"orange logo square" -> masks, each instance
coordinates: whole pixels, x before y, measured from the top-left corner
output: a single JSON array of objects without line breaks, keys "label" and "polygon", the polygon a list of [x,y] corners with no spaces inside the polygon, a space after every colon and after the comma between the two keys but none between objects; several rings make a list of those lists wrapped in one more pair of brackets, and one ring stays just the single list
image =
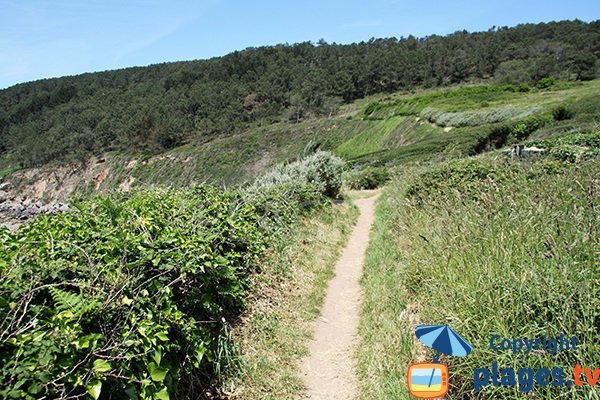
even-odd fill
[{"label": "orange logo square", "polygon": [[418,398],[428,399],[444,397],[448,391],[448,369],[445,364],[437,363],[415,363],[409,365],[407,373],[407,383],[409,391],[412,395]]}]

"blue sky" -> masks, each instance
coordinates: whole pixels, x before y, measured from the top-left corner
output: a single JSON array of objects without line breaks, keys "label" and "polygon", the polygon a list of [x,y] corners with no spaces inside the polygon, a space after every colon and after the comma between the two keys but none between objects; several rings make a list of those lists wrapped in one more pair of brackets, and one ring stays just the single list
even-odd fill
[{"label": "blue sky", "polygon": [[503,1],[467,0],[452,1],[432,0],[427,1],[417,0],[305,0],[301,1],[269,0],[242,1],[224,0],[0,0],[0,89],[30,80],[164,62],[208,58],[248,47],[324,39],[328,42],[351,43],[378,37],[424,36],[431,34],[447,34],[459,30],[480,31],[495,26],[511,26],[525,22],[537,22],[576,18],[586,21],[600,19],[600,1],[596,0],[507,0]]}]

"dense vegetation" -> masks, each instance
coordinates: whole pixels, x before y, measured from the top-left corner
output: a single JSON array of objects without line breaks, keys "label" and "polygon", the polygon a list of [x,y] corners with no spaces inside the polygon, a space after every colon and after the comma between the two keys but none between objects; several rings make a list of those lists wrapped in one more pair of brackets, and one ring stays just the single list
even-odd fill
[{"label": "dense vegetation", "polygon": [[[474,352],[465,358],[449,357],[451,389],[448,398],[515,398],[523,396],[517,389],[487,387],[477,395],[473,393],[473,371],[497,362],[499,367],[563,367],[567,372],[576,364],[595,367],[600,315],[599,271],[597,249],[600,241],[598,203],[600,171],[597,160],[578,160],[578,164],[545,158],[531,163],[510,162],[504,158],[486,156],[473,159],[448,161],[431,168],[409,171],[395,178],[385,199],[381,202],[373,245],[367,257],[365,284],[367,292],[363,309],[361,362],[364,399],[406,398],[405,373],[406,364],[397,360],[414,360],[432,357],[419,351],[412,333],[416,324],[449,323],[474,345]],[[578,351],[564,351],[554,355],[543,351],[531,355],[492,352],[487,344],[494,333],[509,338],[557,337],[561,334],[576,336],[579,344]],[[548,398],[589,396],[590,388],[538,386],[528,395]],[[390,324],[377,324],[383,318]]]},{"label": "dense vegetation", "polygon": [[219,374],[231,357],[227,331],[230,321],[238,315],[245,302],[248,276],[271,243],[284,237],[296,221],[298,216],[338,196],[341,185],[342,161],[329,153],[318,152],[300,161],[280,167],[244,190],[224,191],[201,186],[185,191],[149,190],[126,196],[99,198],[77,205],[74,210],[58,215],[41,217],[16,232],[0,231],[0,379],[0,398],[76,398],[89,393],[90,397],[145,399],[196,398],[210,390],[210,378]]},{"label": "dense vegetation", "polygon": [[187,142],[202,143],[218,135],[239,132],[252,123],[268,123],[278,120],[299,121],[309,115],[333,115],[340,104],[372,94],[421,87],[431,87],[493,77],[501,82],[517,84],[524,90],[530,85],[543,88],[552,82],[551,77],[567,80],[589,80],[596,76],[600,42],[600,22],[565,21],[496,28],[477,33],[459,32],[443,37],[438,36],[379,39],[349,45],[304,43],[248,49],[210,60],[175,63],[81,75],[22,84],[0,91],[0,155],[9,156],[20,167],[39,165],[55,160],[82,160],[91,154],[113,149],[131,151],[161,151]]},{"label": "dense vegetation", "polygon": [[388,169],[384,167],[368,167],[363,169],[355,171],[350,171],[345,178],[346,183],[349,188],[355,190],[368,190],[375,189],[385,184],[390,179]]}]

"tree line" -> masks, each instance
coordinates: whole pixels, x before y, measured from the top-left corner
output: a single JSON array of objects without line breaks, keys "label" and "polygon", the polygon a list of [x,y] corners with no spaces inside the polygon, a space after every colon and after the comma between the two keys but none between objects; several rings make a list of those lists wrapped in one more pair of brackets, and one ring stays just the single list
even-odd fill
[{"label": "tree line", "polygon": [[218,135],[237,133],[253,123],[265,124],[285,120],[296,122],[311,116],[333,115],[340,104],[377,93],[454,84],[479,79],[493,79],[506,83],[534,83],[546,76],[564,80],[590,80],[596,77],[600,52],[600,20],[588,23],[576,20],[492,28],[487,31],[472,33],[461,31],[445,36],[388,38],[350,44],[327,43],[323,41],[250,48],[207,60],[169,63],[23,83],[0,91],[0,155],[9,155],[22,167],[41,165],[53,161],[84,160],[92,154],[109,150],[158,152],[189,142],[205,142]]}]

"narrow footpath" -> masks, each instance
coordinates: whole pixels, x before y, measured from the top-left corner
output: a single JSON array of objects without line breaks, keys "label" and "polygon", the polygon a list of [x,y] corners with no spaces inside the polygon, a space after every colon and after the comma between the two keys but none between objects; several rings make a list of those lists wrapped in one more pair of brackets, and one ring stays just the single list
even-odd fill
[{"label": "narrow footpath", "polygon": [[302,362],[302,379],[307,390],[305,398],[313,400],[353,400],[357,395],[357,379],[354,352],[356,348],[361,296],[360,280],[362,276],[364,260],[374,216],[375,202],[378,196],[378,191],[365,192],[371,196],[354,201],[360,210],[360,215],[347,244],[335,266],[335,276],[329,283],[321,314],[317,320],[313,339],[309,344],[310,355]]}]

